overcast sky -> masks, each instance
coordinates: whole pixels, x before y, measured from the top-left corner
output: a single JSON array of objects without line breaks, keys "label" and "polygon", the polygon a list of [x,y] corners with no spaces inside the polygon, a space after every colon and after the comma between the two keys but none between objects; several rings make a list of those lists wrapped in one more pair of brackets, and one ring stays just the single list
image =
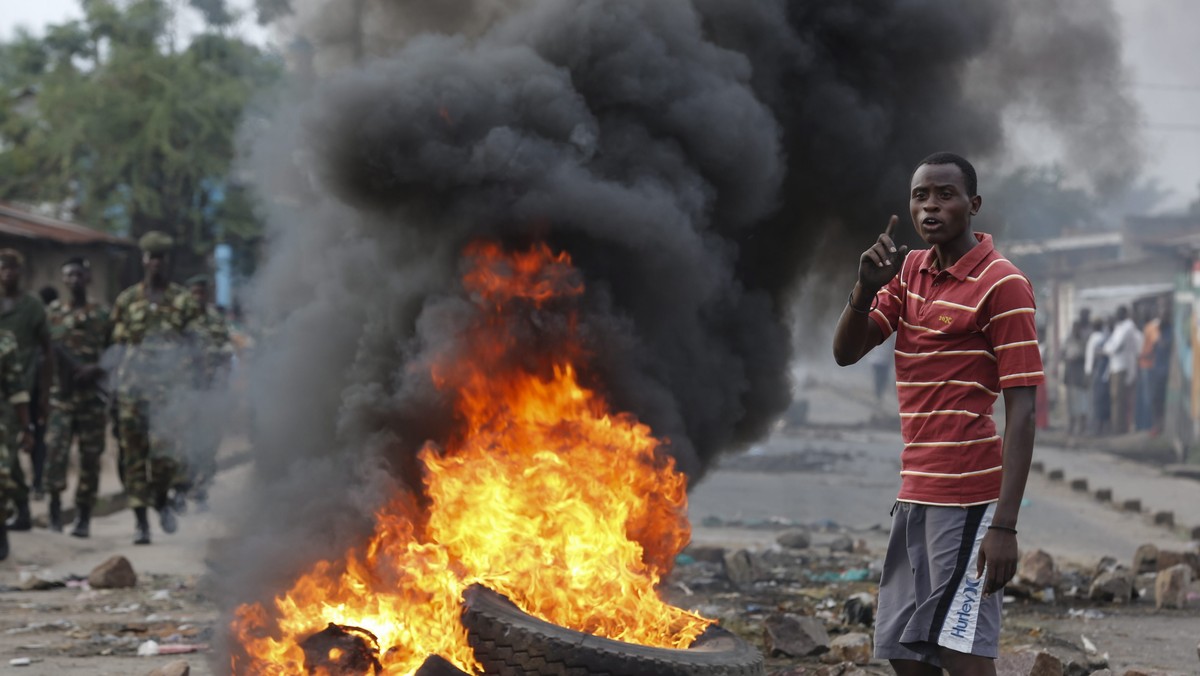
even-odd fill
[{"label": "overcast sky", "polygon": [[[1200,0],[1113,0],[1123,20],[1124,48],[1133,93],[1143,108],[1144,136],[1149,158],[1145,173],[1175,193],[1168,206],[1177,208],[1188,203],[1200,193],[1200,74],[1195,65],[1200,63],[1200,42],[1195,35],[1200,22]],[[0,38],[9,38],[18,25],[38,31],[48,23],[60,22],[80,15],[78,0],[0,0]],[[257,40],[266,40],[266,33],[247,20],[239,27],[243,33]],[[253,0],[232,0],[231,5],[248,9]],[[187,4],[182,0],[175,0],[181,7]]]}]

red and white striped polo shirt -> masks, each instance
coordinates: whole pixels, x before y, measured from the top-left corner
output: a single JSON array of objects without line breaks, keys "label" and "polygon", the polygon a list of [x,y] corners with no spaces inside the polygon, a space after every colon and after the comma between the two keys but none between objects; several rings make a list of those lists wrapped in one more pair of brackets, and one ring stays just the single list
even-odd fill
[{"label": "red and white striped polo shirt", "polygon": [[895,352],[897,387],[903,440],[900,500],[925,504],[966,506],[998,500],[1001,485],[1002,441],[992,417],[993,406],[1002,388],[1039,385],[1045,380],[1037,342],[1034,293],[1030,282],[1016,266],[996,252],[990,234],[975,233],[979,243],[947,270],[938,270],[932,250],[914,250],[907,257],[899,274],[877,293],[878,306],[871,314],[885,336],[898,331]]}]

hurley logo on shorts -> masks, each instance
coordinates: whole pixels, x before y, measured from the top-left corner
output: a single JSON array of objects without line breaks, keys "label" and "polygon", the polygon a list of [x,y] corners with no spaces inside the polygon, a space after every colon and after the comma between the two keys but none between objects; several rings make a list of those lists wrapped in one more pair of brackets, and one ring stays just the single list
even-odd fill
[{"label": "hurley logo on shorts", "polygon": [[950,634],[955,637],[966,640],[970,638],[963,633],[969,628],[973,610],[979,600],[980,587],[983,581],[981,577],[972,582],[968,574],[965,580],[965,586],[962,592],[963,601],[957,612],[957,621]]}]

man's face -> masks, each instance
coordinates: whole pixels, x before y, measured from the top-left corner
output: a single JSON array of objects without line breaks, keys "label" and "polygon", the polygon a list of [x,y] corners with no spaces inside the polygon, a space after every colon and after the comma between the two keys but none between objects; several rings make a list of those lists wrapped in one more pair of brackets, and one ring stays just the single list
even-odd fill
[{"label": "man's face", "polygon": [[87,270],[78,265],[72,264],[63,267],[62,272],[63,283],[67,290],[72,293],[78,293],[85,290],[90,280],[90,276]]},{"label": "man's face", "polygon": [[956,164],[928,164],[919,166],[912,177],[910,195],[910,212],[913,224],[920,237],[931,246],[954,241],[969,227],[971,216],[978,212],[982,201],[980,197],[967,195],[966,182],[962,171]]},{"label": "man's face", "polygon": [[148,252],[143,254],[143,265],[147,274],[153,277],[160,277],[165,274],[166,258],[166,254],[160,253],[150,253]]},{"label": "man's face", "polygon": [[190,293],[197,303],[202,307],[206,306],[208,303],[209,293],[208,284],[195,284],[190,287]]},{"label": "man's face", "polygon": [[18,287],[20,283],[22,270],[20,266],[10,262],[0,262],[0,285],[7,289],[14,289]]}]

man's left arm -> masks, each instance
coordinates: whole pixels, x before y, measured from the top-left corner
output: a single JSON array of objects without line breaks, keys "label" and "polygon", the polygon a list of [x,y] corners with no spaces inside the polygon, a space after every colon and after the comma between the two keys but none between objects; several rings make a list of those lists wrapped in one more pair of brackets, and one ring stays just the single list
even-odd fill
[{"label": "man's left arm", "polygon": [[1018,549],[1016,527],[1020,508],[1032,460],[1035,432],[1036,386],[1022,386],[1003,389],[1006,417],[1006,425],[1003,440],[1002,477],[1000,497],[991,524],[983,540],[979,557],[979,574],[986,564],[987,579],[985,585],[985,593],[990,594],[1001,590],[1016,573],[1018,558]]},{"label": "man's left arm", "polygon": [[985,594],[998,593],[1015,574],[1018,560],[1017,527],[1018,515],[1032,459],[1035,432],[1036,390],[1045,380],[1039,348],[1035,317],[1036,309],[1032,286],[1024,276],[1014,272],[995,284],[984,306],[987,322],[983,330],[995,356],[999,382],[1004,397],[1006,422],[1002,445],[1002,474],[999,498],[979,552],[977,576],[986,573]]}]

